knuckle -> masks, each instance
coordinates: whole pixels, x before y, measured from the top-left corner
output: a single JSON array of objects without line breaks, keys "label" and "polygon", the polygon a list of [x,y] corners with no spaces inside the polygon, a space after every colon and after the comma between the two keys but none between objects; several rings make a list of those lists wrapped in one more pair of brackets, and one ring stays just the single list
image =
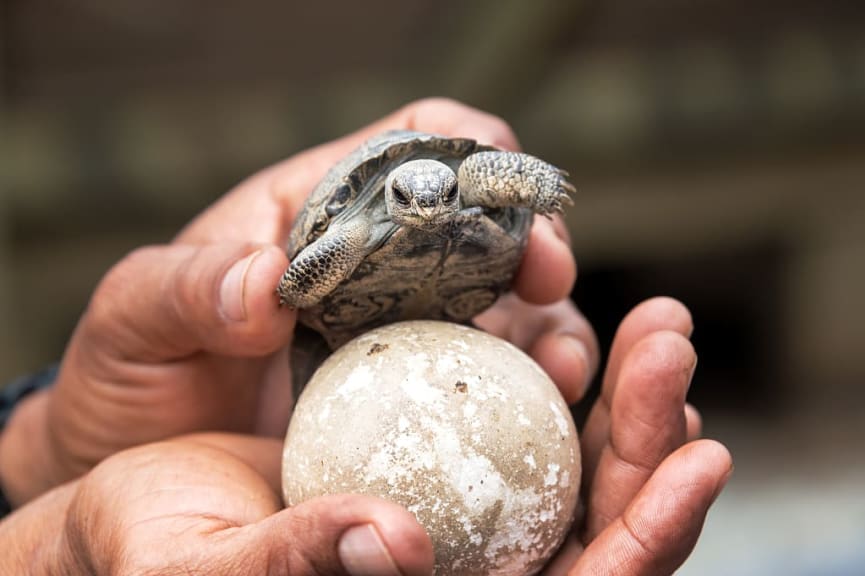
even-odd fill
[{"label": "knuckle", "polygon": [[487,113],[487,117],[490,124],[491,129],[495,132],[499,133],[503,136],[516,141],[516,135],[510,124],[505,120],[499,116]]},{"label": "knuckle", "polygon": [[[213,284],[206,276],[209,271],[202,264],[200,256],[205,249],[204,247],[196,247],[193,251],[177,263],[177,267],[173,274],[168,275],[165,280],[167,284],[163,296],[166,300],[167,309],[174,312],[178,317],[183,310],[194,310],[197,302],[207,301],[208,294],[202,294],[202,290]],[[213,290],[217,289],[213,285]]]},{"label": "knuckle", "polygon": [[645,531],[632,519],[630,515],[626,514],[622,516],[622,525],[624,529],[626,537],[633,543],[629,548],[631,553],[635,560],[639,560],[645,558],[652,558],[658,555],[649,536],[644,534]]},{"label": "knuckle", "polygon": [[406,118],[406,124],[409,129],[424,129],[449,133],[459,131],[467,119],[471,119],[477,131],[479,128],[488,144],[509,149],[519,147],[516,135],[512,128],[505,120],[498,116],[471,106],[452,98],[439,96],[434,96],[413,101],[404,107],[402,111]]},{"label": "knuckle", "polygon": [[140,277],[141,271],[151,265],[158,249],[154,246],[144,246],[132,251],[110,269],[100,281],[95,290],[88,305],[87,314],[88,322],[92,325],[100,328],[117,321],[118,315],[123,316],[125,312],[121,302],[125,293],[136,284],[136,279]]}]

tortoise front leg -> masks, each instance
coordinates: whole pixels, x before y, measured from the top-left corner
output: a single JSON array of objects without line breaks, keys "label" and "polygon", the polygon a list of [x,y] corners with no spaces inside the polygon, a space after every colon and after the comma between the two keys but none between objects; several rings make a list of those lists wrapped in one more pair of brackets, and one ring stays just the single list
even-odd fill
[{"label": "tortoise front leg", "polygon": [[469,155],[460,166],[458,176],[461,200],[464,206],[505,207],[524,207],[545,215],[563,211],[563,204],[573,204],[569,194],[575,192],[575,188],[566,179],[567,173],[537,158],[524,153],[500,151],[486,151]]},{"label": "tortoise front leg", "polygon": [[348,278],[374,247],[369,246],[373,226],[368,219],[357,218],[330,228],[321,237],[304,248],[292,261],[280,280],[277,288],[280,304],[296,308],[306,308],[316,304],[339,285],[344,279]]}]

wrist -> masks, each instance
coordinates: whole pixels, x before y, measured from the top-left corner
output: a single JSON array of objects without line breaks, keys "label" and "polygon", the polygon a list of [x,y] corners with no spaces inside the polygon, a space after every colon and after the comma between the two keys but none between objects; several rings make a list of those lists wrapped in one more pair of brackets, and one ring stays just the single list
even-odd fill
[{"label": "wrist", "polygon": [[42,390],[26,397],[18,403],[5,426],[0,433],[0,486],[13,509],[31,500],[55,486],[52,472],[51,445],[49,440],[47,421],[50,390]]}]

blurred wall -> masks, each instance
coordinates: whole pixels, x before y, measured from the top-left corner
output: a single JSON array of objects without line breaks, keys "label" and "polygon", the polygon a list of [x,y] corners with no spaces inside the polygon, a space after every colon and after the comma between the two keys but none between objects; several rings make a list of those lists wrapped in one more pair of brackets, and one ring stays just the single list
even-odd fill
[{"label": "blurred wall", "polygon": [[452,96],[501,115],[515,127],[525,148],[569,170],[581,193],[568,217],[581,274],[574,296],[607,342],[623,313],[641,299],[660,292],[682,298],[695,312],[700,365],[691,396],[707,413],[708,430],[735,448],[743,490],[763,487],[793,460],[821,465],[857,470],[865,466],[859,446],[865,369],[865,5],[855,2],[704,0],[573,2],[546,0],[307,2],[151,1],[147,2],[0,0],[0,376],[0,381],[57,359],[97,280],[109,266],[136,245],[167,241],[183,223],[249,173],[311,145],[341,135],[417,97]]}]

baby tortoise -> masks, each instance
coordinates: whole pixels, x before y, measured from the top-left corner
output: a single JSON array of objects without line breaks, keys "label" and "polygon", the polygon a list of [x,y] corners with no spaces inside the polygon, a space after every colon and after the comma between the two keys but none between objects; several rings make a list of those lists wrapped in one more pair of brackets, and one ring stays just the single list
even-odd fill
[{"label": "baby tortoise", "polygon": [[[437,319],[464,323],[493,304],[509,286],[522,257],[534,213],[547,215],[561,211],[574,191],[564,172],[528,154],[498,150],[470,139],[445,137],[410,131],[391,131],[374,137],[333,167],[310,195],[291,232],[287,252],[291,263],[278,284],[279,304],[299,309],[299,323],[321,335],[332,350],[359,334],[380,325],[407,319]],[[307,355],[312,335],[300,328],[294,348]],[[317,357],[305,370],[310,370],[322,359]]]}]

